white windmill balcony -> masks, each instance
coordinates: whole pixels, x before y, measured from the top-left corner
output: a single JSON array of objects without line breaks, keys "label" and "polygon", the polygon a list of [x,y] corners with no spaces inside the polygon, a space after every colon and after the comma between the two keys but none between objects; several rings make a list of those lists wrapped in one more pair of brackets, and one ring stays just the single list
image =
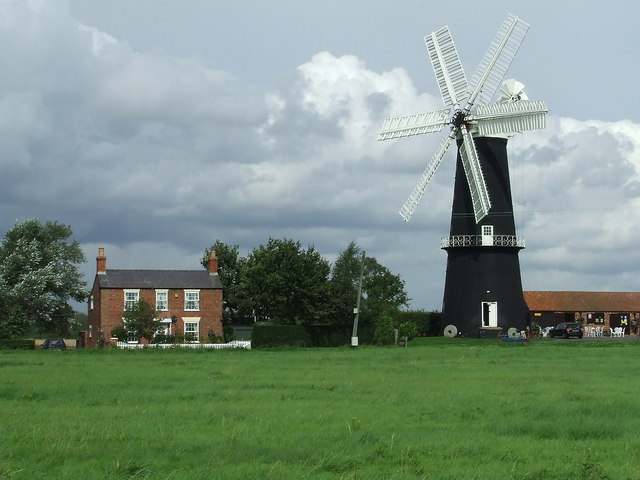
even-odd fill
[{"label": "white windmill balcony", "polygon": [[441,248],[460,247],[474,247],[479,246],[502,247],[510,247],[525,248],[525,241],[524,237],[512,235],[455,235],[453,236],[443,237],[441,240]]}]

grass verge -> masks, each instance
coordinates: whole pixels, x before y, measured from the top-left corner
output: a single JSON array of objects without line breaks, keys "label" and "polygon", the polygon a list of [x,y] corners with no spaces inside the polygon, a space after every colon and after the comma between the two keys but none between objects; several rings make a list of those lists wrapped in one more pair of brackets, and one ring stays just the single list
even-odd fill
[{"label": "grass verge", "polygon": [[640,479],[638,400],[640,388],[635,367],[640,350],[640,342],[611,340],[604,342],[575,341],[501,345],[494,340],[418,339],[407,348],[377,347],[295,350],[209,351],[0,351],[0,478],[39,478],[260,479],[415,479]]}]

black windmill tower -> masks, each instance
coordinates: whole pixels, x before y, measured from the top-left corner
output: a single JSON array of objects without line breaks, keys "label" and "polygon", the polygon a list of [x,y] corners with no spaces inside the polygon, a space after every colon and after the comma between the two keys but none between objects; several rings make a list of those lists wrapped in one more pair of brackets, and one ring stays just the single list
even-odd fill
[{"label": "black windmill tower", "polygon": [[507,158],[507,138],[515,132],[545,128],[547,108],[545,101],[529,101],[522,90],[523,85],[514,80],[506,80],[500,87],[501,96],[498,103],[490,103],[525,36],[530,25],[510,14],[502,24],[469,85],[447,26],[424,38],[446,109],[427,113],[386,119],[377,140],[388,140],[406,136],[438,132],[446,125],[450,125],[450,134],[444,139],[400,212],[405,221],[409,220],[432,177],[452,144],[457,143],[457,158],[450,235],[442,239],[442,247],[447,253],[447,267],[442,311],[444,336],[488,336],[501,329],[525,329],[527,321],[527,309],[523,296],[518,253],[524,246],[524,240],[516,235]]}]

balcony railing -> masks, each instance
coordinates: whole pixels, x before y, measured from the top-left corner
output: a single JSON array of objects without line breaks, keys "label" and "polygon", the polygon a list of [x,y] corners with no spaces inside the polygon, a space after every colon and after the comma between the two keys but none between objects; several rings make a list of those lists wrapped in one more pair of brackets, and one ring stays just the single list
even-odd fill
[{"label": "balcony railing", "polygon": [[458,247],[492,246],[503,247],[512,247],[525,248],[525,241],[524,237],[509,235],[489,235],[485,236],[481,235],[456,235],[452,236],[444,237],[441,240],[441,248]]}]

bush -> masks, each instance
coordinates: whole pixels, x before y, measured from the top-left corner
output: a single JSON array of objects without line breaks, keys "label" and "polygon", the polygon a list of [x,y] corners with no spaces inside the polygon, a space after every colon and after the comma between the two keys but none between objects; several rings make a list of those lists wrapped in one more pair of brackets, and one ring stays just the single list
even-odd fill
[{"label": "bush", "polygon": [[252,335],[252,348],[286,346],[295,346],[306,347],[311,346],[311,339],[303,325],[265,325],[257,324],[253,326]]},{"label": "bush", "polygon": [[400,324],[398,328],[400,337],[407,337],[408,339],[415,338],[418,334],[418,329],[417,325],[413,322],[405,322]]},{"label": "bush", "polygon": [[230,342],[234,340],[235,340],[233,326],[223,326],[223,341],[226,343]]},{"label": "bush", "polygon": [[122,326],[117,326],[112,329],[111,334],[111,338],[116,338],[120,341],[126,341],[127,339],[127,334],[126,329]]},{"label": "bush", "polygon": [[169,335],[159,334],[154,336],[154,337],[150,343],[155,344],[172,344],[176,343],[176,337],[173,335]]},{"label": "bush", "polygon": [[222,343],[223,341],[223,337],[217,336],[213,330],[209,330],[207,337],[207,342],[213,344]]},{"label": "bush", "polygon": [[412,322],[416,325],[420,336],[440,336],[441,320],[442,314],[438,311],[431,311],[427,312],[422,310],[409,310],[397,312],[394,316],[397,324],[400,325],[407,322]]},{"label": "bush", "polygon": [[35,340],[29,339],[0,339],[0,350],[5,349],[35,350]]},{"label": "bush", "polygon": [[375,333],[374,332],[375,342],[379,345],[386,345],[390,344],[394,342],[395,334],[395,330],[392,317],[386,312],[381,314],[378,318],[376,322]]},{"label": "bush", "polygon": [[351,328],[344,327],[328,324],[309,324],[304,326],[305,329],[310,338],[312,347],[333,347],[346,345],[350,344]]}]

